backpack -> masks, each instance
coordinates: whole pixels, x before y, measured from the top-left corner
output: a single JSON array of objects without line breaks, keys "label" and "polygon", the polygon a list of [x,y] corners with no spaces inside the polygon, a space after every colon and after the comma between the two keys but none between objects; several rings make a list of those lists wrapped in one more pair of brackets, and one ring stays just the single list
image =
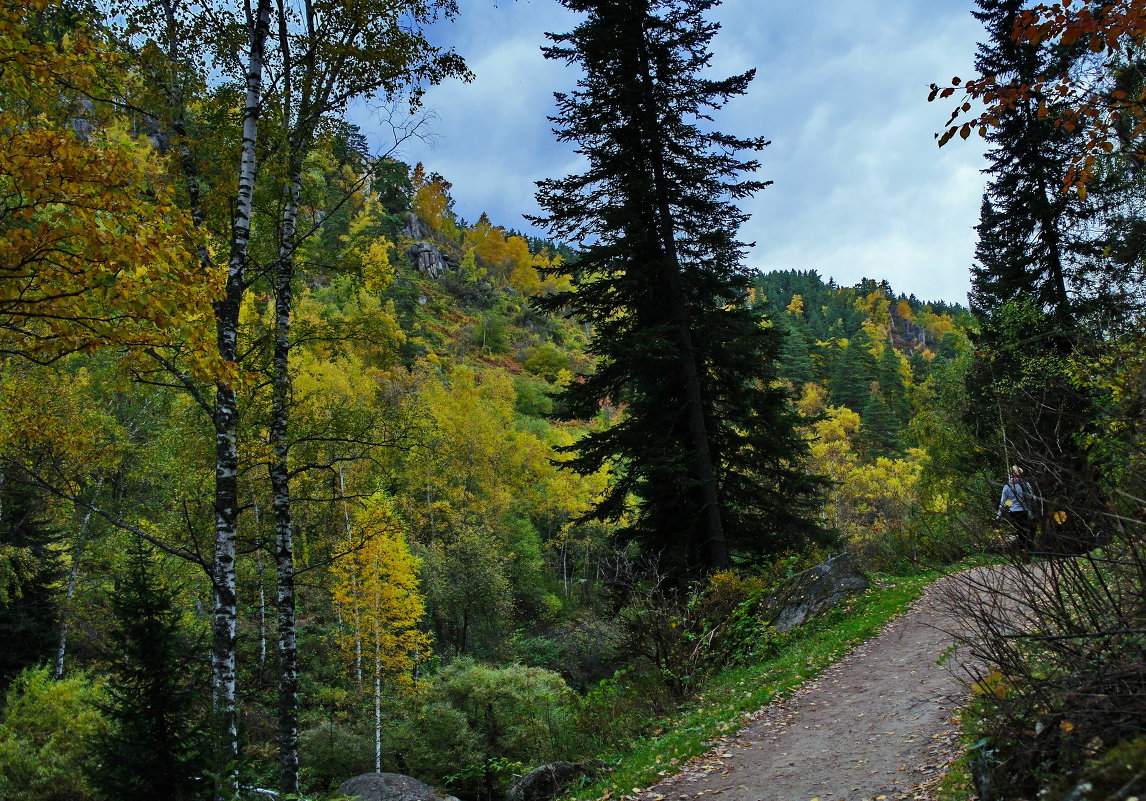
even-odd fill
[{"label": "backpack", "polygon": [[1036,515],[1035,507],[1037,503],[1037,499],[1029,482],[1023,481],[1011,484],[1012,490],[1016,498],[1026,512],[1028,519],[1035,519]]}]

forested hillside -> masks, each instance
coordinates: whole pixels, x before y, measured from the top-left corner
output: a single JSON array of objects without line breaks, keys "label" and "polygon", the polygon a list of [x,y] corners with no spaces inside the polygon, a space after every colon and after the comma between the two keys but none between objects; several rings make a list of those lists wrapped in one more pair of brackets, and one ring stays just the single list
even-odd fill
[{"label": "forested hillside", "polygon": [[[1133,51],[1114,68],[1072,28],[1013,38],[1023,2],[979,0],[985,40],[970,93],[997,102],[993,80],[1013,74],[1019,98],[1048,75],[1087,65],[1139,116],[1080,132],[1070,94],[1027,115],[1006,104],[978,122],[992,147],[970,307],[906,296],[878,276],[847,287],[822,278],[841,266],[761,272],[746,268],[737,201],[763,188],[750,155],[768,143],[714,132],[710,115],[749,88],[755,72],[710,79],[711,0],[563,2],[585,18],[572,33],[553,35],[546,56],[583,71],[576,92],[558,96],[557,136],[582,148],[586,171],[539,183],[541,237],[514,232],[515,220],[460,219],[449,178],[396,157],[398,145],[419,133],[418,99],[429,84],[472,77],[461,55],[433,43],[425,27],[459,12],[448,0],[217,3],[129,2],[110,10],[64,0],[36,0],[0,11],[0,799],[329,798],[344,779],[370,770],[409,774],[469,801],[502,801],[514,776],[561,759],[588,773],[618,767],[725,673],[785,654],[801,636],[777,631],[768,597],[791,575],[846,550],[886,587],[969,557],[1013,563],[1021,621],[1000,617],[997,587],[963,608],[987,667],[968,713],[977,783],[984,797],[1069,797],[1087,776],[1113,777],[1106,798],[1128,798],[1142,783],[1142,416],[1141,77]],[[395,149],[378,150],[345,111],[363,97],[390,103]],[[1111,41],[1140,41],[1143,31],[1115,15]],[[788,688],[827,659],[801,655]]]}]

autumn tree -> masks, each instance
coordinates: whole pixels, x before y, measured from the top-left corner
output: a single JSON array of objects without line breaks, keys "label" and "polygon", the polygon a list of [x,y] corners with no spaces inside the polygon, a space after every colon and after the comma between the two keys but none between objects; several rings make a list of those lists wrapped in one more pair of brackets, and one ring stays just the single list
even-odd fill
[{"label": "autumn tree", "polygon": [[810,519],[817,483],[794,467],[802,451],[783,392],[773,384],[780,331],[763,325],[744,301],[751,277],[740,263],[744,248],[735,235],[745,216],[734,204],[767,185],[744,177],[758,166],[736,154],[763,149],[766,141],[711,131],[707,113],[746,91],[753,71],[717,81],[701,76],[712,58],[707,48],[718,27],[704,18],[715,0],[566,0],[565,6],[588,16],[572,33],[553,35],[546,56],[584,70],[576,92],[557,95],[559,139],[575,143],[590,163],[584,173],[540,182],[538,200],[549,215],[540,219],[557,239],[580,243],[582,256],[571,267],[574,292],[555,295],[548,308],[566,305],[597,329],[590,349],[599,360],[594,373],[570,385],[562,397],[572,415],[589,419],[607,399],[625,403],[626,414],[613,428],[588,434],[577,443],[574,466],[588,473],[615,463],[618,480],[594,514],[616,520],[626,513],[630,494],[639,500],[629,532],[678,571],[727,567],[734,558],[757,556],[773,548],[796,545],[819,533]]},{"label": "autumn tree", "polygon": [[218,284],[213,275],[199,271],[189,254],[195,243],[189,217],[177,207],[175,194],[164,180],[167,164],[147,139],[132,133],[127,117],[90,98],[107,98],[109,80],[120,90],[133,80],[123,56],[91,27],[64,25],[63,11],[53,0],[34,0],[0,9],[0,127],[6,141],[0,159],[0,350],[42,363],[52,362],[67,354],[107,346],[149,347],[189,338],[200,350],[195,365],[201,373],[207,369],[212,300]]},{"label": "autumn tree", "polygon": [[350,541],[344,543],[348,553],[331,567],[334,577],[333,600],[343,629],[336,639],[345,659],[351,665],[360,685],[373,700],[375,747],[375,771],[382,770],[382,695],[384,687],[392,691],[409,690],[413,679],[413,669],[428,650],[428,639],[417,627],[425,611],[418,586],[417,563],[408,550],[401,523],[387,498],[373,496],[356,517]]}]

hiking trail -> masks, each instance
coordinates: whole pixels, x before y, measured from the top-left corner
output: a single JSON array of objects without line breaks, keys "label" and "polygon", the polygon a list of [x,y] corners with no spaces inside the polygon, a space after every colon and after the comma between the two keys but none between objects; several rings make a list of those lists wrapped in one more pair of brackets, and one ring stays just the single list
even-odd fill
[{"label": "hiking trail", "polygon": [[968,698],[970,681],[963,648],[952,652],[954,622],[943,598],[959,577],[947,577],[928,586],[921,597],[873,638],[855,647],[847,656],[789,696],[752,714],[740,732],[716,740],[708,753],[686,762],[680,772],[624,797],[640,801],[682,801],[710,797],[725,801],[812,801],[928,799],[958,751],[958,709]]}]

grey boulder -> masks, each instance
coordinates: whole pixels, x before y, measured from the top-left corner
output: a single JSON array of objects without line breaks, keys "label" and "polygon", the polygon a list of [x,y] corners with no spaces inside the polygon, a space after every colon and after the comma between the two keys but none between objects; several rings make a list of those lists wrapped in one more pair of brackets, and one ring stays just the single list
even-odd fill
[{"label": "grey boulder", "polygon": [[390,773],[365,773],[347,780],[337,788],[337,794],[365,801],[441,801],[445,798],[428,785],[414,778],[400,774]]},{"label": "grey boulder", "polygon": [[846,553],[838,555],[815,567],[792,576],[779,585],[768,598],[765,606],[769,609],[770,622],[779,632],[787,631],[817,616],[850,595],[866,590],[869,586],[869,580],[856,565],[851,555]]}]

